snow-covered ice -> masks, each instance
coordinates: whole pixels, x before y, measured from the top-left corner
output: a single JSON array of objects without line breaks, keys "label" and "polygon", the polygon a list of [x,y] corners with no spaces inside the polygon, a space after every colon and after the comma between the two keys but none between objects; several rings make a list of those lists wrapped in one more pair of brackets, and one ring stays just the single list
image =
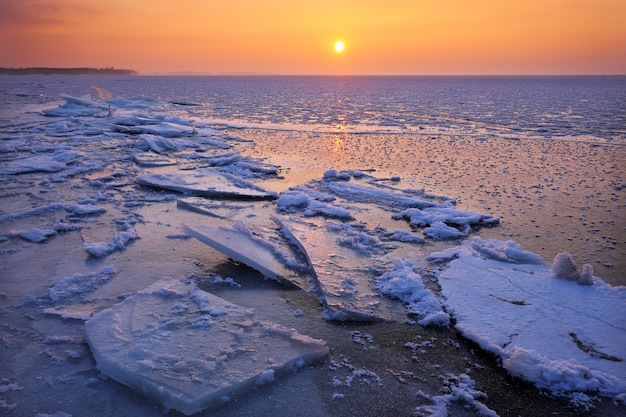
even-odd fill
[{"label": "snow-covered ice", "polygon": [[100,370],[108,376],[162,403],[165,407],[175,409],[189,415],[236,398],[260,385],[268,384],[327,356],[330,350],[323,341],[311,338],[295,331],[257,317],[253,311],[233,304],[197,288],[194,283],[186,284],[170,278],[164,278],[112,308],[97,313],[84,325],[85,336]]},{"label": "snow-covered ice", "polygon": [[[411,295],[375,282],[376,278],[401,264],[398,259],[414,255],[426,238],[442,239],[442,231],[434,236],[424,229],[424,238],[417,234],[417,228],[428,223],[413,225],[415,231],[382,227],[381,220],[398,228],[397,220],[405,217],[408,210],[429,210],[431,215],[465,227],[462,237],[470,233],[470,226],[497,225],[498,219],[488,215],[460,211],[454,208],[452,199],[430,195],[428,200],[415,198],[415,193],[394,187],[377,178],[360,172],[355,176],[353,171],[341,171],[330,170],[325,172],[323,178],[311,181],[302,187],[294,187],[280,194],[276,202],[279,215],[274,218],[307,256],[323,297],[326,319],[368,321],[399,320],[397,304],[389,302],[389,297],[399,298],[411,305],[406,312],[419,316],[423,323],[448,325],[448,318],[432,295],[426,296],[429,291],[423,287],[418,290],[419,273],[415,275],[415,293]],[[366,224],[375,215],[378,226],[369,229]],[[443,226],[457,232],[458,228]],[[431,308],[427,306],[434,300]]]},{"label": "snow-covered ice", "polygon": [[[554,271],[561,272],[568,256],[558,256],[554,264],[538,263],[537,258],[509,243],[475,238],[458,248],[456,256],[439,275],[439,282],[446,307],[456,322],[455,327],[466,337],[476,342],[479,346],[501,358],[503,367],[512,374],[553,392],[566,395],[573,392],[590,391],[613,398],[626,390],[626,287],[611,287],[598,278],[593,278],[593,285],[585,286],[555,276]],[[514,258],[504,253],[513,247]],[[498,256],[492,255],[499,246]]]},{"label": "snow-covered ice", "polygon": [[66,277],[48,289],[46,297],[55,302],[58,302],[65,299],[91,292],[106,283],[116,272],[113,267],[102,267],[98,272],[84,274],[76,273]]},{"label": "snow-covered ice", "polygon": [[435,396],[431,396],[419,391],[418,395],[427,399],[433,403],[433,405],[417,407],[416,412],[416,416],[430,416],[434,417],[450,415],[450,407],[452,402],[462,402],[468,407],[473,409],[480,417],[498,417],[497,413],[486,406],[478,400],[488,398],[485,393],[475,389],[475,382],[467,374],[463,373],[457,376],[455,375],[445,375],[443,394]]},{"label": "snow-covered ice", "polygon": [[418,319],[418,324],[426,326],[430,325],[443,326],[450,326],[450,317],[443,309],[441,303],[429,289],[425,287],[422,276],[415,272],[413,265],[407,261],[396,260],[394,267],[376,279],[374,286],[377,290],[386,295],[397,298],[407,304],[407,314],[417,315]]}]

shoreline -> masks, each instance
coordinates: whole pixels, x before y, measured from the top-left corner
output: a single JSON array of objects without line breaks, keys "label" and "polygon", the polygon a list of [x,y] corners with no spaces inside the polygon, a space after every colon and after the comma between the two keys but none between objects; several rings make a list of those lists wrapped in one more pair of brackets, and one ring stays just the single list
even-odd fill
[{"label": "shoreline", "polygon": [[0,69],[0,75],[68,75],[72,76],[81,75],[123,75],[125,76],[138,75],[136,71],[128,69],[116,69],[112,67],[106,68],[74,67],[63,68],[49,67],[40,67],[12,68],[2,67]]}]

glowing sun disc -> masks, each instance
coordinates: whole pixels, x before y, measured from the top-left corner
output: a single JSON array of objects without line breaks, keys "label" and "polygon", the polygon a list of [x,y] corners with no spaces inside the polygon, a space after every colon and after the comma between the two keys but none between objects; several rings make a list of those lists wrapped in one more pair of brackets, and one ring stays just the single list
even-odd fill
[{"label": "glowing sun disc", "polygon": [[335,52],[340,53],[344,51],[345,47],[345,46],[344,42],[340,41],[336,41],[338,42],[335,42],[334,47]]}]

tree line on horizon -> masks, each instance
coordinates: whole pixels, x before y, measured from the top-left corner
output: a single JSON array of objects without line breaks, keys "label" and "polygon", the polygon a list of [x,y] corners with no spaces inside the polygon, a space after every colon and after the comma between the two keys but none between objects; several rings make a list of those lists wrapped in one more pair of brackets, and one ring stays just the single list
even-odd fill
[{"label": "tree line on horizon", "polygon": [[68,68],[39,67],[17,68],[6,68],[2,67],[0,70],[0,75],[23,75],[40,74],[47,75],[137,75],[136,71],[129,69],[116,69],[112,67],[106,68],[90,68],[86,67]]}]

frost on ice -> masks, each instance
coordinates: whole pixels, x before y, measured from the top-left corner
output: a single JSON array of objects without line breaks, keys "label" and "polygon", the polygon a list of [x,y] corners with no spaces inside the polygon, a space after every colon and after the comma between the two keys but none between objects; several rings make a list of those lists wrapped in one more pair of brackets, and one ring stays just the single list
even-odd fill
[{"label": "frost on ice", "polygon": [[[593,285],[578,285],[574,282],[553,276],[562,273],[570,274],[575,269],[570,254],[558,256],[552,265],[538,262],[539,258],[508,242],[475,238],[456,250],[455,257],[438,276],[446,306],[456,321],[456,328],[466,337],[476,342],[484,349],[501,357],[503,366],[512,374],[558,394],[566,395],[583,391],[591,391],[607,397],[614,397],[626,392],[626,306],[626,287],[611,287],[598,278],[591,278]],[[452,259],[449,250],[440,257]],[[438,254],[432,254],[430,260],[437,260]]]},{"label": "frost on ice", "polygon": [[109,281],[116,272],[113,267],[102,267],[99,271],[85,274],[77,273],[71,275],[64,278],[59,282],[48,289],[46,297],[55,302],[58,302],[75,296],[84,294],[93,291],[104,284]]},{"label": "frost on ice", "polygon": [[270,383],[326,356],[330,351],[324,342],[298,333],[294,330],[258,318],[253,311],[230,303],[216,296],[198,289],[193,282],[186,284],[170,278],[164,278],[110,309],[97,313],[85,324],[84,334],[100,370],[106,375],[163,403],[165,407],[175,409],[189,415],[239,396],[259,385]]}]

